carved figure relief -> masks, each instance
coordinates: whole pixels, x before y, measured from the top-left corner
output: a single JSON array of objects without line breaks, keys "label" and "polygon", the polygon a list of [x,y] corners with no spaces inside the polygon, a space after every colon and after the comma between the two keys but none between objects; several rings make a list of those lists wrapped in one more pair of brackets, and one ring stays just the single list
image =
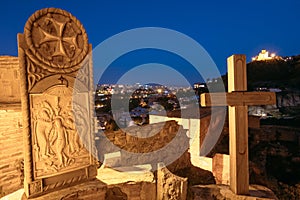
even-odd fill
[{"label": "carved figure relief", "polygon": [[48,89],[44,94],[38,95],[32,95],[33,105],[32,120],[33,118],[33,148],[35,160],[36,174],[38,176],[42,176],[51,173],[69,169],[73,167],[80,166],[83,160],[88,162],[88,154],[84,146],[82,141],[86,142],[86,138],[88,138],[88,131],[89,129],[87,121],[88,117],[82,106],[72,102],[72,98],[70,96],[71,89],[63,85],[53,86],[50,90]]},{"label": "carved figure relief", "polygon": [[157,199],[166,200],[178,200],[178,199],[182,200],[186,200],[187,192],[187,178],[183,178],[175,175],[170,172],[165,166],[164,164],[160,163],[159,164],[157,172]]}]

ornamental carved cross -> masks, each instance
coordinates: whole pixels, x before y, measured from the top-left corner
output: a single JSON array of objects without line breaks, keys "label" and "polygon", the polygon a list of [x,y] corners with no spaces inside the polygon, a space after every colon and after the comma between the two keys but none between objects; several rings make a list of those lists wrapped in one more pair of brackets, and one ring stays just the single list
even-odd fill
[{"label": "ornamental carved cross", "polygon": [[201,106],[229,106],[229,142],[230,164],[230,180],[229,182],[231,190],[236,194],[243,194],[245,195],[249,193],[249,181],[248,148],[248,106],[253,105],[271,105],[276,104],[276,97],[275,93],[269,92],[247,92],[246,58],[246,55],[233,55],[227,59],[228,67],[228,93],[225,94],[227,103],[222,101],[222,95],[224,98],[224,93],[211,93],[201,94]]},{"label": "ornamental carved cross", "polygon": [[48,20],[52,23],[55,28],[57,34],[52,34],[47,32],[40,27],[39,28],[42,33],[43,33],[44,37],[40,42],[40,45],[47,42],[52,42],[52,41],[56,42],[55,52],[54,52],[52,56],[63,56],[67,58],[69,58],[69,56],[67,54],[63,42],[68,43],[72,47],[74,51],[78,48],[77,41],[77,36],[75,35],[71,37],[69,37],[63,36],[64,31],[65,27],[68,22],[59,22],[55,20],[52,18],[48,18]]}]

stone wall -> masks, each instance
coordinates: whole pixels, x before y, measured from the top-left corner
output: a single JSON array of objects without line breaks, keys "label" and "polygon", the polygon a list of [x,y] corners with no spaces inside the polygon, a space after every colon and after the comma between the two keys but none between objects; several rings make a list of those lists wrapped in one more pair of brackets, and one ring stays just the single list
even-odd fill
[{"label": "stone wall", "polygon": [[7,194],[16,190],[23,187],[23,172],[22,174],[23,166],[22,167],[23,160],[23,146],[22,123],[22,117],[21,108],[20,104],[0,104],[0,153],[0,196]]},{"label": "stone wall", "polygon": [[20,102],[20,93],[19,66],[19,62],[18,57],[6,56],[0,56],[0,95],[0,102],[7,103],[11,103]]},{"label": "stone wall", "polygon": [[156,183],[145,182],[141,181],[143,182],[130,182],[112,185],[109,185],[106,194],[106,200],[114,200],[112,199],[121,200],[132,200],[130,199],[137,200],[156,200],[155,196],[156,192]]},{"label": "stone wall", "polygon": [[287,127],[283,126],[269,125],[264,125],[259,129],[249,129],[249,135],[252,136],[252,142],[253,144],[257,144],[259,142],[272,142],[276,141],[287,142],[291,142],[300,145],[300,129],[298,128]]},{"label": "stone wall", "polygon": [[23,146],[22,123],[22,116],[20,100],[20,94],[19,65],[19,61],[18,57],[8,56],[0,56],[0,196],[7,194],[16,190],[23,187]]},{"label": "stone wall", "polygon": [[300,104],[300,93],[298,92],[280,92],[282,93],[277,93],[277,107],[279,108],[284,107],[288,107],[299,106]]},{"label": "stone wall", "polygon": [[191,155],[192,157],[196,156],[200,156],[200,140],[195,138],[200,138],[200,123],[201,123],[199,119],[192,119],[194,118],[187,119],[176,117],[172,117],[156,115],[149,115],[149,123],[152,124],[163,122],[171,120],[175,120],[179,125],[183,126],[184,129],[188,130],[187,135],[187,136],[191,138],[190,143],[190,149]]},{"label": "stone wall", "polygon": [[[191,162],[187,162],[186,157],[190,160],[190,156],[186,154],[189,146],[189,139],[186,135],[186,130],[179,126],[176,121],[168,121],[155,124],[151,124],[144,126],[135,126],[116,131],[109,131],[102,134],[97,145],[97,150],[102,153],[99,156],[100,160],[105,162],[106,165],[111,167],[130,166],[145,164],[151,164],[153,169],[157,168],[156,164],[158,160],[165,161],[178,156],[177,159],[180,163],[176,163],[176,168],[183,168],[188,166]],[[151,153],[158,151],[160,153]]]}]

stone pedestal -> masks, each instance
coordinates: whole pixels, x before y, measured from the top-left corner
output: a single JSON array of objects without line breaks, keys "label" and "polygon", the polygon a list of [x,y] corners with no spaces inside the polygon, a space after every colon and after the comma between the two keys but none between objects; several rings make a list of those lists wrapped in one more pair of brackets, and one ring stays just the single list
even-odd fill
[{"label": "stone pedestal", "polygon": [[[92,180],[84,183],[80,184],[70,187],[57,191],[38,197],[34,198],[30,198],[30,200],[81,200],[92,200],[99,199],[103,200],[106,198],[107,188],[106,184],[103,183],[98,180]],[[27,198],[25,194],[24,194],[22,198],[22,200],[27,200]]]}]

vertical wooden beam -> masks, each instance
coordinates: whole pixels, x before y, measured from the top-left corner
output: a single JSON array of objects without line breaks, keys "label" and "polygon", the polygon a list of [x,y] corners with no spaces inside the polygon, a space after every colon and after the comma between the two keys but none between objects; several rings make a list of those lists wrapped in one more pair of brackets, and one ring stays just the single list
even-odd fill
[{"label": "vertical wooden beam", "polygon": [[246,71],[247,73],[246,66],[246,56],[244,55],[232,55],[227,59],[228,67],[228,92],[239,91],[247,91],[247,78]]},{"label": "vertical wooden beam", "polygon": [[[236,194],[249,194],[249,182],[248,159],[248,106],[229,106],[229,134],[230,169],[230,187],[232,191]],[[241,91],[247,91],[246,61],[245,55],[234,55],[228,58],[228,92]]]}]

